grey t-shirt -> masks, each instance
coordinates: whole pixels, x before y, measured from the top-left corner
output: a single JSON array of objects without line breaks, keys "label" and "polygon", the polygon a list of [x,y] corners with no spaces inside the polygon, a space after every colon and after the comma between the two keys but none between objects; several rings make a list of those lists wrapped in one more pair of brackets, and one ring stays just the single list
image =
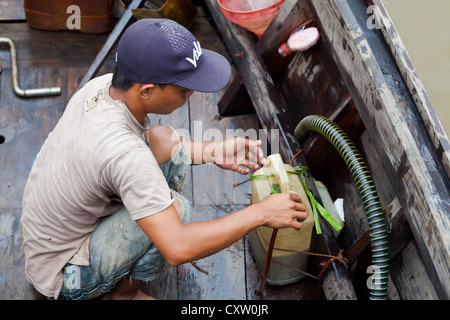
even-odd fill
[{"label": "grey t-shirt", "polygon": [[173,201],[168,185],[152,153],[142,138],[142,134],[151,127],[147,116],[142,124],[135,119],[125,104],[110,97],[109,91],[112,75],[108,74],[92,80],[76,93],[69,102],[63,115],[46,140],[37,156],[28,179],[23,196],[21,226],[23,235],[26,273],[28,279],[43,295],[57,298],[62,284],[62,269],[68,262],[80,265],[89,265],[89,245],[90,235],[102,217],[110,215],[125,206],[134,220],[146,217],[166,209]]}]

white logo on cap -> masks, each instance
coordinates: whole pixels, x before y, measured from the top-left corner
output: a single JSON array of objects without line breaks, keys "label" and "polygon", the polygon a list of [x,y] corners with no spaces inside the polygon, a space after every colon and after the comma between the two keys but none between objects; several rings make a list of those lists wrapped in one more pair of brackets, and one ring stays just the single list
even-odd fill
[{"label": "white logo on cap", "polygon": [[189,58],[186,58],[186,60],[190,62],[196,69],[197,65],[197,62],[202,54],[202,50],[201,49],[200,44],[198,41],[194,41],[193,44],[194,44],[193,53],[193,59]]}]

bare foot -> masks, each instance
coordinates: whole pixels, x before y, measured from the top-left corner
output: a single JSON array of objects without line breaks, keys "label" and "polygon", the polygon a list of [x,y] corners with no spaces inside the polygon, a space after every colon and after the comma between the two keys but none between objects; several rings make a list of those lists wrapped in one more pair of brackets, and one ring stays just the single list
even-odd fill
[{"label": "bare foot", "polygon": [[151,296],[146,294],[140,290],[139,289],[136,295],[132,300],[157,300],[157,299]]},{"label": "bare foot", "polygon": [[144,283],[143,281],[132,279],[128,276],[123,279],[119,280],[116,286],[109,292],[103,295],[100,299],[103,300],[156,300],[155,298],[144,293],[140,289]]},{"label": "bare foot", "polygon": [[120,295],[113,292],[115,290],[112,290],[112,291],[105,294],[99,299],[102,300],[157,300],[157,299],[151,296],[146,294],[140,290],[137,290],[133,296],[133,294],[129,295]]}]

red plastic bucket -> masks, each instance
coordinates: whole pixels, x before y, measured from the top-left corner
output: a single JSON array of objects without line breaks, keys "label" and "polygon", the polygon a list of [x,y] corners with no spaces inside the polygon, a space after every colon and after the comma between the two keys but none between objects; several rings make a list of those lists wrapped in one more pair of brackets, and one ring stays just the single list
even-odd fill
[{"label": "red plastic bucket", "polygon": [[218,3],[225,17],[231,21],[255,33],[259,37],[262,35],[284,2],[284,0],[218,0]]}]

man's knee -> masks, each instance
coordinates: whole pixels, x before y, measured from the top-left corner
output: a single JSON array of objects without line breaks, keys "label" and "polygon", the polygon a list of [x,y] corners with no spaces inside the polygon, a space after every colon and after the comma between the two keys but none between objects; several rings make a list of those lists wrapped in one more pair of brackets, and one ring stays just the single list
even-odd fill
[{"label": "man's knee", "polygon": [[157,125],[151,127],[148,132],[145,133],[145,137],[149,144],[151,150],[157,161],[159,166],[163,165],[165,163],[171,159],[174,154],[178,151],[179,145],[179,138],[181,138],[180,134],[170,127],[162,125]]}]

